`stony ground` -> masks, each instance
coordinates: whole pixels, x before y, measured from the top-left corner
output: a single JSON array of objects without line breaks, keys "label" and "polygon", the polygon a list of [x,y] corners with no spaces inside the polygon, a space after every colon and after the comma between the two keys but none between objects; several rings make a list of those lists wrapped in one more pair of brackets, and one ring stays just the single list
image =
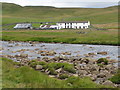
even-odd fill
[{"label": "stony ground", "polygon": [[[80,57],[82,56],[78,54],[76,56],[72,56],[72,54],[70,51],[60,52],[59,52],[59,55],[56,55],[58,52],[54,51],[56,50],[52,50],[44,49],[46,48],[45,45],[40,45],[40,47],[39,49],[35,44],[39,42],[29,42],[29,44],[26,44],[26,47],[30,45],[31,48],[33,47],[35,49],[25,48],[21,48],[22,46],[22,44],[14,42],[15,41],[9,41],[11,42],[6,42],[8,43],[7,46],[9,48],[2,47],[1,50],[2,51],[6,50],[7,48],[8,52],[16,53],[14,54],[7,55],[3,54],[1,56],[3,57],[12,59],[18,62],[19,62],[19,64],[15,66],[18,67],[24,66],[26,65],[31,67],[35,69],[36,70],[40,71],[47,74],[51,77],[57,78],[60,79],[66,79],[70,76],[83,77],[89,77],[95,82],[98,84],[106,85],[115,87],[119,87],[119,85],[117,84],[115,84],[108,80],[110,78],[115,74],[116,74],[117,70],[116,63],[118,63],[118,61],[116,60],[111,60],[110,57],[104,58],[102,58],[108,61],[107,63],[103,62],[98,62],[99,59],[97,59],[91,58],[97,55],[105,56],[105,57],[111,52],[104,51],[90,52],[86,54],[84,54],[84,57]],[[39,56],[35,56],[37,57],[33,60],[28,57],[32,57],[33,56],[29,54],[34,52],[40,55]],[[15,47],[19,47],[20,48],[12,51],[10,49]],[[40,50],[40,48],[45,48],[43,49],[45,50]],[[89,47],[89,49],[93,48],[95,47]],[[26,52],[29,51],[29,53],[23,53]],[[84,48],[84,45],[81,46]],[[53,46],[52,48],[54,48]],[[4,51],[3,53],[5,53]]]}]

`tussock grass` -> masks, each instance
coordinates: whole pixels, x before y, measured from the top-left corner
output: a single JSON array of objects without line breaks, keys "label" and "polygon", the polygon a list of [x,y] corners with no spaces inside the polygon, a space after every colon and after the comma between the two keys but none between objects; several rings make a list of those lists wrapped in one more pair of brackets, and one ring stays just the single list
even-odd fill
[{"label": "tussock grass", "polygon": [[[65,43],[82,44],[97,44],[114,45],[120,45],[120,42],[119,44],[118,40],[120,37],[118,35],[118,30],[97,30],[99,31],[95,30],[38,30],[40,31],[31,30],[27,31],[29,30],[13,30],[11,31],[3,31],[2,34],[2,40],[6,40],[6,41],[10,40],[19,41],[37,41],[50,43],[51,42],[55,42],[59,43],[61,42]],[[76,32],[85,32],[85,34],[80,34]]]},{"label": "tussock grass", "polygon": [[[4,58],[2,58],[3,66],[2,64],[3,72],[3,88],[109,88],[106,86],[98,85],[91,81],[90,78],[86,78],[72,77],[68,77],[68,79],[66,80],[60,80],[55,78],[51,78],[44,74],[38,71],[36,71],[33,69],[27,66],[23,66],[19,68],[17,68],[15,67],[15,63],[11,60]],[[66,77],[65,75],[64,77]]]}]

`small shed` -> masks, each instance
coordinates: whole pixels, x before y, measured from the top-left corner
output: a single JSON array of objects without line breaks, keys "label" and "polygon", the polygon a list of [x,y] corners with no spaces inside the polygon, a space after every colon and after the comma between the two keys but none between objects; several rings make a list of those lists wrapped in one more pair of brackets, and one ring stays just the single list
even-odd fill
[{"label": "small shed", "polygon": [[32,27],[33,29],[32,24],[28,23],[24,23],[20,24],[16,24],[16,26],[14,26],[14,29],[32,29]]}]

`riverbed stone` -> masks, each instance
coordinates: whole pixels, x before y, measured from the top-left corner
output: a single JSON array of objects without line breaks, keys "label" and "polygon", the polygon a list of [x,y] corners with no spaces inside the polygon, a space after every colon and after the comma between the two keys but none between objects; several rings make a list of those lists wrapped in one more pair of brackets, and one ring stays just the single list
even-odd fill
[{"label": "riverbed stone", "polygon": [[89,56],[97,55],[95,53],[88,53]]},{"label": "riverbed stone", "polygon": [[8,47],[15,47],[12,45],[8,45]]},{"label": "riverbed stone", "polygon": [[69,52],[63,52],[60,54],[67,55],[71,55],[71,53]]},{"label": "riverbed stone", "polygon": [[49,77],[54,78],[56,76],[52,75],[49,75]]},{"label": "riverbed stone", "polygon": [[35,67],[36,70],[40,70],[44,67],[41,65],[36,65],[36,69]]},{"label": "riverbed stone", "polygon": [[83,70],[79,70],[79,74],[80,76],[84,76],[89,73],[86,72],[88,71]]},{"label": "riverbed stone", "polygon": [[104,78],[98,78],[94,81],[98,84],[102,84],[104,82]]},{"label": "riverbed stone", "polygon": [[62,71],[62,68],[60,68],[55,71],[59,73]]},{"label": "riverbed stone", "polygon": [[102,78],[106,77],[105,73],[102,72],[97,75],[98,78]]},{"label": "riverbed stone", "polygon": [[15,44],[15,46],[21,46],[21,44]]},{"label": "riverbed stone", "polygon": [[106,80],[105,83],[104,81],[102,85],[107,85],[108,86],[115,87],[114,82],[113,84],[110,80]]},{"label": "riverbed stone", "polygon": [[20,54],[20,57],[24,58],[28,57],[28,54]]},{"label": "riverbed stone", "polygon": [[106,52],[97,52],[97,54],[105,55],[109,54]]}]

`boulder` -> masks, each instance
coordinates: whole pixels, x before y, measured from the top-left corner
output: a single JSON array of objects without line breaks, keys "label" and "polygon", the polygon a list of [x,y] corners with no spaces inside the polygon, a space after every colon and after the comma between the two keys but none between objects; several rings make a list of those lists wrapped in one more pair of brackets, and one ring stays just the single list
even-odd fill
[{"label": "boulder", "polygon": [[13,45],[8,45],[8,47],[13,47]]},{"label": "boulder", "polygon": [[90,71],[99,71],[99,69],[100,69],[98,65],[94,64],[92,65],[86,65],[88,66]]},{"label": "boulder", "polygon": [[89,56],[97,55],[95,53],[88,53]]},{"label": "boulder", "polygon": [[106,70],[100,70],[100,73],[104,73],[106,76],[111,73]]},{"label": "boulder", "polygon": [[73,74],[72,76],[78,77],[78,74]]},{"label": "boulder", "polygon": [[102,84],[108,86],[115,87],[114,83],[110,82],[112,81],[107,80]]},{"label": "boulder", "polygon": [[44,67],[41,65],[36,65],[36,69],[35,67],[36,70],[40,70]]},{"label": "boulder", "polygon": [[41,53],[41,56],[46,56],[46,54],[45,53]]},{"label": "boulder", "polygon": [[41,45],[40,47],[45,47],[45,45]]},{"label": "boulder", "polygon": [[105,73],[102,72],[97,75],[98,78],[102,78],[106,77]]},{"label": "boulder", "polygon": [[104,82],[104,78],[98,78],[94,81],[98,84],[102,84]]},{"label": "boulder", "polygon": [[50,51],[45,54],[48,56],[54,56],[56,53],[57,52],[51,51]]},{"label": "boulder", "polygon": [[106,52],[97,52],[97,54],[105,55],[109,54]]},{"label": "boulder", "polygon": [[38,48],[35,49],[36,51],[40,49]]},{"label": "boulder", "polygon": [[21,44],[15,44],[15,46],[21,46]]},{"label": "boulder", "polygon": [[91,74],[95,74],[95,75],[99,74],[99,71],[92,71]]},{"label": "boulder", "polygon": [[54,78],[56,76],[52,75],[49,75],[49,77]]},{"label": "boulder", "polygon": [[62,68],[60,68],[55,71],[59,73],[62,71]]},{"label": "boulder", "polygon": [[91,78],[93,82],[94,81],[97,79],[97,75],[93,74]]},{"label": "boulder", "polygon": [[79,75],[81,76],[85,76],[89,73],[85,70],[79,70]]},{"label": "boulder", "polygon": [[60,54],[67,55],[71,55],[71,53],[69,52],[64,52]]},{"label": "boulder", "polygon": [[20,54],[20,57],[24,58],[28,57],[28,54]]},{"label": "boulder", "polygon": [[105,66],[105,69],[108,70],[113,70],[114,69],[113,65],[109,64]]},{"label": "boulder", "polygon": [[16,53],[16,51],[12,51],[12,53]]}]

